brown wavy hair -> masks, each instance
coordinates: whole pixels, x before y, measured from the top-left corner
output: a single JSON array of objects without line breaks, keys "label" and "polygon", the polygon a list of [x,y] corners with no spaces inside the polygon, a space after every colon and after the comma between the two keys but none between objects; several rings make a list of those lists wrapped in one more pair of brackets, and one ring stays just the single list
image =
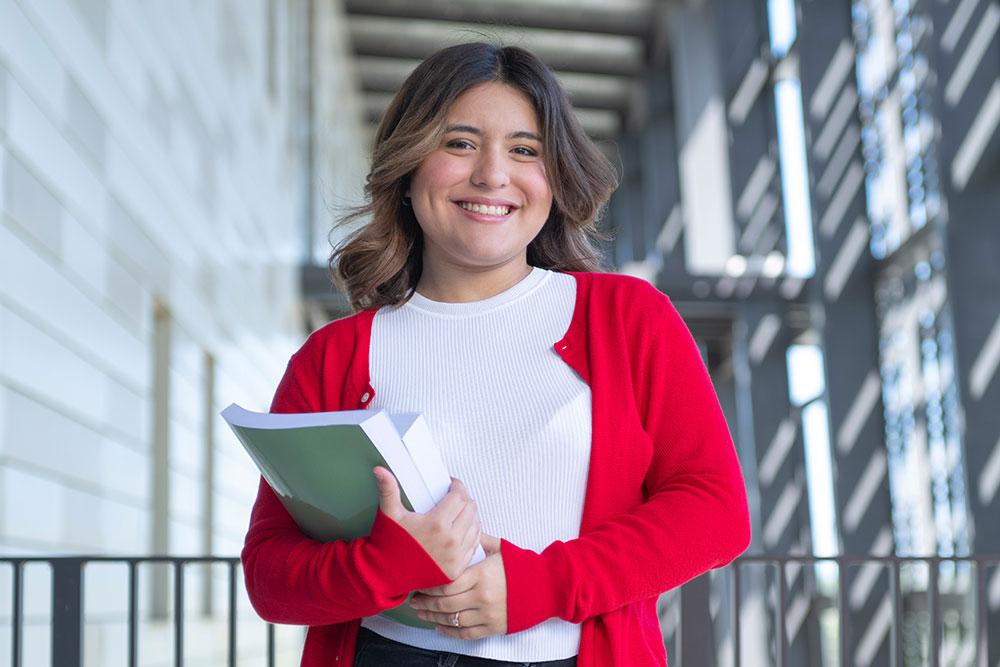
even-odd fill
[{"label": "brown wavy hair", "polygon": [[551,270],[602,271],[597,242],[610,238],[595,226],[619,180],[615,169],[582,129],[566,96],[551,70],[536,56],[523,48],[476,42],[443,48],[426,59],[409,75],[387,109],[374,138],[371,165],[364,187],[366,204],[353,209],[336,223],[335,227],[362,219],[368,219],[334,248],[329,260],[330,275],[355,310],[405,303],[415,289],[422,272],[423,235],[412,209],[402,202],[411,177],[426,156],[439,147],[450,107],[463,92],[483,82],[505,83],[525,93],[532,102],[541,126],[544,147],[543,158],[554,201],[547,221],[527,249],[527,264]]}]

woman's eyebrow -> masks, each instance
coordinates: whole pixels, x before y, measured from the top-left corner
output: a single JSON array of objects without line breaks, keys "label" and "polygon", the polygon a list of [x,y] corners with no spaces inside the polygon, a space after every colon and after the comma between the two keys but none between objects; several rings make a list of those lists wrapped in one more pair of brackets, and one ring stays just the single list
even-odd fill
[{"label": "woman's eyebrow", "polygon": [[[483,131],[473,126],[465,125],[450,125],[446,127],[445,132],[463,132],[473,134],[479,136],[483,136]],[[522,130],[513,132],[507,135],[507,139],[531,139],[542,143],[542,138],[538,135],[529,131]]]}]

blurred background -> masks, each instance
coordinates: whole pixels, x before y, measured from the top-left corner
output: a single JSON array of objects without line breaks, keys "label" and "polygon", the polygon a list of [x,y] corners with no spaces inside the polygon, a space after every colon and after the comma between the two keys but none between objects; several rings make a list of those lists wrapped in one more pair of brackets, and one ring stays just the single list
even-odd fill
[{"label": "blurred background", "polygon": [[[350,311],[326,277],[331,222],[360,199],[372,132],[393,94],[418,61],[443,45],[481,39],[528,47],[555,69],[588,132],[619,167],[623,181],[601,223],[615,238],[605,249],[612,270],[643,277],[671,296],[702,348],[744,466],[755,537],[747,557],[662,596],[660,621],[673,665],[1000,665],[1000,36],[1000,1],[981,0],[0,0],[0,558],[0,665],[297,665],[302,629],[264,626],[248,607],[236,563],[258,479],[255,468],[217,414],[230,402],[265,411],[286,362],[310,330]],[[174,556],[165,562],[83,559],[96,556]]]}]

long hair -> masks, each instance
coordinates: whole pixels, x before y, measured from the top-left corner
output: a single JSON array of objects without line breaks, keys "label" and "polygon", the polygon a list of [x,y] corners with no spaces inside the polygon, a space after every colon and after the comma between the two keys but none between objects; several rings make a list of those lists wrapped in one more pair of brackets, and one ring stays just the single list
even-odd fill
[{"label": "long hair", "polygon": [[331,253],[329,267],[332,279],[345,294],[354,310],[404,303],[413,293],[422,272],[423,235],[412,209],[402,203],[412,175],[425,157],[439,146],[449,110],[460,94],[481,83],[500,82],[522,91],[531,100],[541,127],[544,146],[543,159],[554,201],[547,220],[527,249],[527,264],[551,270],[589,271],[602,270],[596,242],[609,238],[597,230],[596,221],[619,182],[614,168],[583,131],[562,88],[549,68],[533,54],[523,48],[476,42],[443,48],[422,62],[406,79],[384,115],[374,139],[371,163],[364,190],[366,203],[339,219],[338,226],[366,218],[365,222],[345,238]]}]

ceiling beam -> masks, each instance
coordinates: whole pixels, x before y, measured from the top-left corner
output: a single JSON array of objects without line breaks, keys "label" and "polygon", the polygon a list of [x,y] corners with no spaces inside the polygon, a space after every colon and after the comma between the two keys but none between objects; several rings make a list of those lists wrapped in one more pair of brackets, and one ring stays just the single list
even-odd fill
[{"label": "ceiling beam", "polygon": [[452,0],[344,0],[345,9],[350,15],[391,17],[402,19],[427,19],[474,24],[487,27],[503,25],[552,30],[585,32],[610,35],[625,35],[645,38],[649,37],[651,28],[655,24],[656,2],[652,0],[572,0]]},{"label": "ceiling beam", "polygon": [[644,70],[646,53],[645,43],[641,38],[575,32],[493,26],[425,20],[405,20],[376,16],[350,16],[348,22],[350,37],[356,55],[400,58],[421,60],[445,46],[478,40],[525,47],[534,52],[551,68],[571,72],[626,76],[636,76]]},{"label": "ceiling beam", "polygon": [[[635,85],[634,80],[626,77],[556,71],[556,76],[575,107],[613,110],[623,113],[628,110],[630,102],[633,98]],[[362,90],[366,93],[394,93],[399,90],[406,78],[420,62],[419,60],[365,56],[358,56],[356,60],[356,67]]]}]

